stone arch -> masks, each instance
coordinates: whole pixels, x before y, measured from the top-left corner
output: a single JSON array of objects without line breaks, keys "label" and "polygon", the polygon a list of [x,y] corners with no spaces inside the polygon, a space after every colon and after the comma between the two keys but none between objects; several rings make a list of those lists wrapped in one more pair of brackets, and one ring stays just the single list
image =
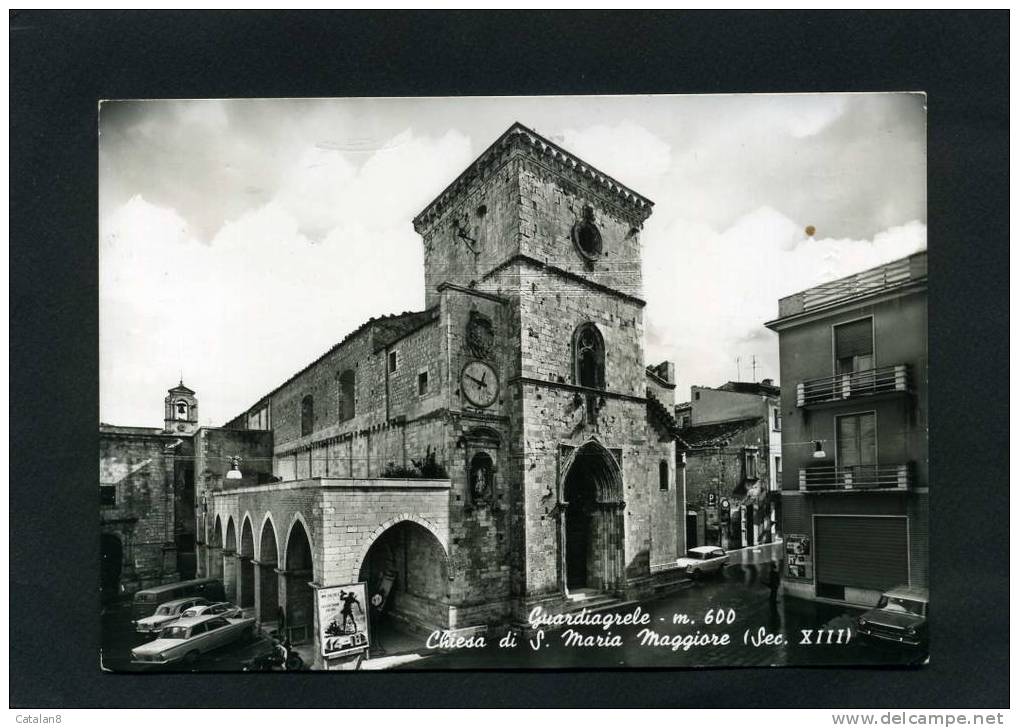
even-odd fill
[{"label": "stone arch", "polygon": [[617,591],[622,588],[624,576],[624,510],[622,473],[616,458],[597,438],[591,438],[573,452],[565,465],[561,488],[562,515],[560,519],[560,582],[565,591],[587,589],[602,591]]},{"label": "stone arch", "polygon": [[606,353],[604,337],[599,328],[594,322],[587,321],[577,327],[572,338],[574,382],[577,385],[595,389],[604,389],[606,385],[605,369],[606,359]]},{"label": "stone arch", "polygon": [[301,511],[297,511],[291,517],[284,542],[284,547],[280,561],[287,569],[288,559],[288,555],[287,551],[290,545],[291,536],[295,528],[300,525],[303,529],[308,542],[309,549],[312,559],[313,569],[314,567],[314,557],[315,551],[313,533]]},{"label": "stone arch", "polygon": [[222,545],[222,570],[225,596],[228,601],[236,602],[240,600],[237,593],[238,573],[236,554],[238,545],[235,523],[233,516],[229,515]]},{"label": "stone arch", "polygon": [[234,520],[231,514],[227,519],[227,527],[224,535],[223,548],[228,551],[236,552],[238,547],[237,536]]},{"label": "stone arch", "polygon": [[245,512],[242,521],[241,532],[237,551],[239,566],[239,588],[237,589],[238,603],[242,608],[248,608],[254,606],[255,600],[255,589],[254,580],[255,576],[254,551],[254,540],[251,513]]},{"label": "stone arch", "polygon": [[217,548],[221,548],[223,544],[223,533],[221,516],[217,513],[214,520],[213,538],[212,543]]},{"label": "stone arch", "polygon": [[[266,512],[262,520],[257,543],[258,547],[256,557],[258,561],[264,563],[266,560],[263,550],[264,545],[272,544],[274,554],[273,559],[278,567],[279,561],[279,555],[280,551],[278,537],[278,531],[271,512]],[[266,535],[271,534],[271,541],[267,541]],[[270,531],[265,531],[268,524]]]},{"label": "stone arch", "polygon": [[427,519],[409,514],[402,514],[383,523],[372,535],[355,565],[357,571],[351,575],[353,581],[364,582],[370,599],[378,594],[382,599],[382,609],[372,614],[379,620],[377,627],[387,629],[401,629],[400,625],[411,625],[414,629],[431,631],[448,628],[450,616],[449,602],[450,566],[446,548],[437,531]]},{"label": "stone arch", "polygon": [[280,627],[279,621],[282,613],[279,596],[279,572],[280,565],[278,536],[272,514],[267,512],[263,518],[258,540],[257,573],[258,584],[255,598],[256,618],[260,624],[275,624]]},{"label": "stone arch", "polygon": [[250,512],[245,512],[242,518],[241,534],[238,549],[238,553],[242,556],[254,558],[255,554],[254,547],[254,534]]},{"label": "stone arch", "polygon": [[402,513],[384,522],[370,533],[358,554],[353,564],[353,571],[351,577],[351,582],[356,582],[359,577],[361,565],[375,541],[392,526],[404,521],[413,522],[425,528],[431,533],[442,548],[443,555],[448,571],[448,545],[435,526],[428,520],[418,515],[407,513]]},{"label": "stone arch", "polygon": [[292,642],[298,643],[311,638],[314,628],[314,594],[309,582],[314,580],[314,560],[311,539],[305,522],[295,514],[285,541],[284,553],[282,558],[283,568],[281,574],[284,583],[283,600],[285,611],[285,629]]}]

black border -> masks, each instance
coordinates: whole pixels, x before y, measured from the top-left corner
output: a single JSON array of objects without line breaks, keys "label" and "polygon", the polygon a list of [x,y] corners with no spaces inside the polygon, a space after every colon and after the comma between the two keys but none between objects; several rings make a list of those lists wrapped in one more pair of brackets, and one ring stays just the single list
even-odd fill
[{"label": "black border", "polygon": [[[12,11],[10,16],[10,390],[10,704],[23,707],[157,706],[356,706],[999,707],[1008,705],[1008,201],[1008,12],[685,12],[679,13],[419,12],[112,12]],[[246,676],[222,675],[133,676],[100,674],[96,650],[98,621],[92,617],[98,538],[94,484],[97,446],[97,102],[98,98],[175,97],[842,91],[919,90],[929,93],[929,165],[931,450],[936,486],[932,491],[932,664],[918,671],[854,669],[441,673]]]}]

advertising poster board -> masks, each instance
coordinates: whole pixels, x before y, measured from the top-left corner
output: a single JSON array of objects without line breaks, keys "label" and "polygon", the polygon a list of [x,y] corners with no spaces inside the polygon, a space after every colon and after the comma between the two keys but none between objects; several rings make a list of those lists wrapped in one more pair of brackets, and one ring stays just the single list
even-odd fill
[{"label": "advertising poster board", "polygon": [[365,584],[360,583],[322,588],[318,590],[318,609],[319,635],[323,658],[334,658],[352,654],[369,649],[368,605]]}]

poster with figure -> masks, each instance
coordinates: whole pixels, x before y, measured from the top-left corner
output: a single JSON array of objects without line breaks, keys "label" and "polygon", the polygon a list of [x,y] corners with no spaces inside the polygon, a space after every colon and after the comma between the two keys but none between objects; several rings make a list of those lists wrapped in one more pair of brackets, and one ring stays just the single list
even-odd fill
[{"label": "poster with figure", "polygon": [[368,611],[365,582],[354,584],[322,588],[318,590],[318,612],[321,648],[323,657],[334,658],[366,650],[369,646]]},{"label": "poster with figure", "polygon": [[811,578],[810,538],[803,534],[786,534],[785,543],[788,576],[799,579],[807,579]]}]

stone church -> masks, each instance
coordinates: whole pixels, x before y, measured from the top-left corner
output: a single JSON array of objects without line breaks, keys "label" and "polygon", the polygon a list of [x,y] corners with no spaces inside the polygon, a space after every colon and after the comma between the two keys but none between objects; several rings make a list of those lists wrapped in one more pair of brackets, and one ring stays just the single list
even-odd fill
[{"label": "stone church", "polygon": [[386,592],[384,614],[414,629],[458,631],[521,623],[536,605],[553,612],[651,594],[675,582],[674,561],[684,551],[682,477],[677,487],[673,365],[645,363],[640,232],[653,203],[525,126],[513,124],[412,221],[424,244],[425,310],[370,320],[224,426],[227,431],[259,431],[272,437],[267,451],[229,453],[239,459],[209,460],[196,494],[198,571],[223,577],[229,593],[266,623],[282,620],[294,640],[316,640],[316,590],[360,581]]}]

